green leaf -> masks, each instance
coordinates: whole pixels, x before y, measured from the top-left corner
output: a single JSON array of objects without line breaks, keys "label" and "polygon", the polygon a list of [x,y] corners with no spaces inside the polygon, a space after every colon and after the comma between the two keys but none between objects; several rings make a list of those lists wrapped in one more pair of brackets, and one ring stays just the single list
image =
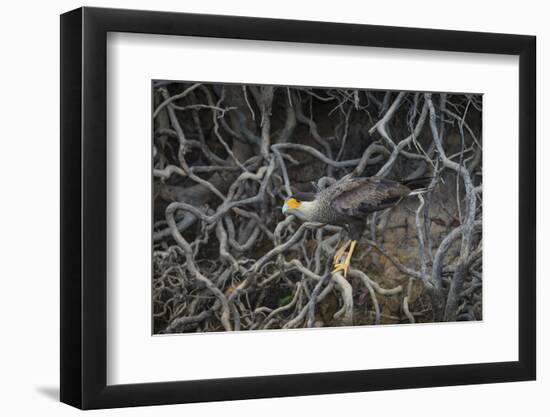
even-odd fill
[{"label": "green leaf", "polygon": [[279,307],[281,307],[288,304],[292,301],[293,297],[293,295],[291,294],[287,294],[289,295],[282,297],[284,298],[279,299],[278,304]]}]

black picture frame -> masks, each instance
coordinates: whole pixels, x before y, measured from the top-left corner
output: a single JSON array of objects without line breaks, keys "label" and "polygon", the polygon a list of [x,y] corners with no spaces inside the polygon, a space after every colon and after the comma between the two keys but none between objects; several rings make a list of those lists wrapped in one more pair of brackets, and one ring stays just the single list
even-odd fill
[{"label": "black picture frame", "polygon": [[[210,15],[94,8],[85,7],[61,15],[61,362],[61,402],[85,409],[289,396],[533,380],[536,376],[536,258],[536,38],[531,36],[394,27]],[[107,32],[122,32],[278,41],[515,55],[519,57],[519,302],[519,361],[506,362],[266,376],[119,385],[108,386],[106,382],[107,368],[107,284],[106,251],[107,237],[106,42]]]}]

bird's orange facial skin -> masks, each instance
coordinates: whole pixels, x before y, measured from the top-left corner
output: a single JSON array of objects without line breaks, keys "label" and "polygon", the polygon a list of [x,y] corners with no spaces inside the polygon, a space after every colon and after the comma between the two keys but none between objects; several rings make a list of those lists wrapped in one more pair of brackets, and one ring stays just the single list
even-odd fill
[{"label": "bird's orange facial skin", "polygon": [[299,201],[294,198],[289,198],[287,201],[287,207],[290,209],[297,209],[299,208],[301,204]]}]

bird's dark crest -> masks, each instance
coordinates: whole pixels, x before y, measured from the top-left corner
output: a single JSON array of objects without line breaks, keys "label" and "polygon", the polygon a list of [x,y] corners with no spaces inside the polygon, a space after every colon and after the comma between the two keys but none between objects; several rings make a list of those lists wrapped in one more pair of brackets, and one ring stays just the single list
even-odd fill
[{"label": "bird's dark crest", "polygon": [[309,192],[303,192],[297,191],[290,196],[290,198],[293,198],[299,201],[305,201],[307,202],[315,200],[315,193]]}]

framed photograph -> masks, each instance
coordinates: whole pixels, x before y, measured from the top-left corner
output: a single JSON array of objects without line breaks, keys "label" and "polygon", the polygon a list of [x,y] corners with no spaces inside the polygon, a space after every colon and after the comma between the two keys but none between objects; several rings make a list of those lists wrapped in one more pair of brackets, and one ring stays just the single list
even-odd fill
[{"label": "framed photograph", "polygon": [[535,152],[535,38],[531,36],[129,10],[82,8],[61,15],[61,401],[85,409],[533,380],[536,376],[535,257],[536,237]]}]

